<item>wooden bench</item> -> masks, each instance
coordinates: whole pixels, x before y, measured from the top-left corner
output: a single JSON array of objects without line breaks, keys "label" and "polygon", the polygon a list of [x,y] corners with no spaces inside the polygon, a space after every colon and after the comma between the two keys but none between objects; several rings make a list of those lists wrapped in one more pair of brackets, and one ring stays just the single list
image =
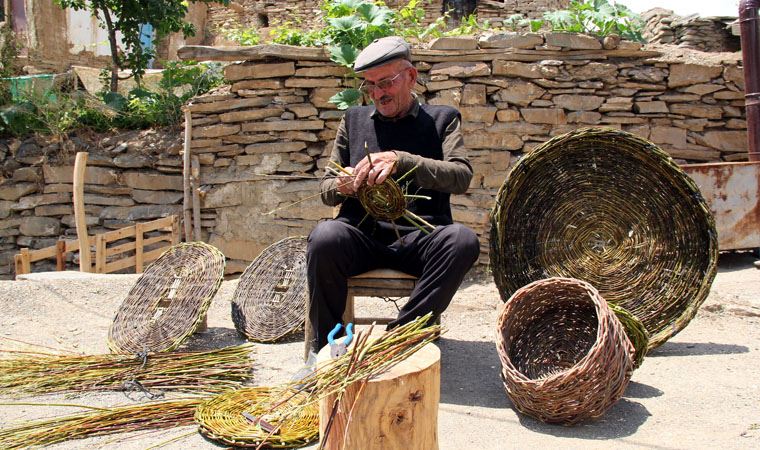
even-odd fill
[{"label": "wooden bench", "polygon": [[[346,305],[342,320],[344,324],[351,323],[358,325],[365,325],[375,322],[379,324],[387,324],[397,317],[355,317],[355,297],[409,297],[418,279],[411,275],[395,270],[382,268],[369,271],[349,278]],[[314,338],[307,310],[305,325],[305,344],[304,359],[308,359],[309,342]]]}]

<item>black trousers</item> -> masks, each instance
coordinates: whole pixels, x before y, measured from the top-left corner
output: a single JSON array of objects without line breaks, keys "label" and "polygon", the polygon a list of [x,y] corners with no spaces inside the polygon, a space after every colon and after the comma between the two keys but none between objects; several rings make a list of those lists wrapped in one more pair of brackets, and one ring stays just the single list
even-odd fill
[{"label": "black trousers", "polygon": [[434,321],[446,309],[467,272],[478,258],[479,246],[476,234],[470,229],[460,224],[439,226],[429,234],[416,230],[387,246],[351,225],[337,220],[330,220],[319,223],[308,237],[307,252],[307,272],[310,300],[309,315],[315,339],[310,345],[316,351],[326,345],[328,332],[340,321],[346,306],[347,278],[377,268],[389,268],[404,272],[419,278],[409,300],[401,309],[398,318],[389,324],[389,328],[409,322],[432,311]]}]

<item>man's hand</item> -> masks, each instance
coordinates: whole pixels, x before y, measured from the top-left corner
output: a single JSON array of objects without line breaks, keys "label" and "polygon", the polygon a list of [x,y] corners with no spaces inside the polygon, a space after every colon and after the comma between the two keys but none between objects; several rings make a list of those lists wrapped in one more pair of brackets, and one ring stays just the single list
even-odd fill
[{"label": "man's hand", "polygon": [[387,151],[383,152],[375,153],[370,154],[371,164],[368,158],[363,158],[356,166],[353,170],[354,177],[353,186],[355,192],[365,180],[369,186],[382,183],[385,179],[396,171],[396,164],[398,157],[396,153],[392,151]]},{"label": "man's hand", "polygon": [[337,177],[337,191],[345,196],[350,196],[355,194],[356,190],[354,187],[354,177],[350,175],[354,172],[354,168],[350,167],[345,167],[344,170],[350,174],[343,176]]}]

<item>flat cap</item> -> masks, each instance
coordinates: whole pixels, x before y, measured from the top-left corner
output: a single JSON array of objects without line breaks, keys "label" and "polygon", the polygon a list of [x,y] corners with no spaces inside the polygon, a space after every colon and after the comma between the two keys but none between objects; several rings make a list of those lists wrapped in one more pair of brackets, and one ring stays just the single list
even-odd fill
[{"label": "flat cap", "polygon": [[353,69],[357,72],[364,71],[381,65],[397,58],[402,58],[411,61],[410,47],[406,41],[400,37],[394,36],[380,38],[375,40],[360,52],[355,61]]}]

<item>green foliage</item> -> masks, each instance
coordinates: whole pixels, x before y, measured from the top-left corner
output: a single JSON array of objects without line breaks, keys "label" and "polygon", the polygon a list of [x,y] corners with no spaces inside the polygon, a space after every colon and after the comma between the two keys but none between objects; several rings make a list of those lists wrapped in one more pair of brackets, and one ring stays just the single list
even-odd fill
[{"label": "green foliage", "polygon": [[219,30],[222,37],[223,37],[227,40],[232,41],[244,46],[250,46],[259,44],[260,40],[260,36],[256,28],[232,27],[234,28],[222,28]]},{"label": "green foliage", "polygon": [[473,35],[480,31],[485,31],[491,29],[490,21],[486,20],[482,22],[478,22],[476,15],[472,14],[462,19],[460,25],[444,33],[447,36],[454,36]]},{"label": "green foliage", "polygon": [[[107,31],[112,60],[112,68],[110,82],[110,90],[116,92],[118,85],[118,70],[130,69],[138,80],[144,73],[150,60],[155,57],[155,48],[143,49],[140,38],[142,24],[151,24],[159,38],[174,32],[182,32],[185,37],[194,35],[195,31],[193,25],[184,21],[187,10],[188,0],[54,0],[60,7],[89,11],[93,17],[97,17],[101,27]],[[230,0],[189,0],[193,2],[218,2],[227,5]],[[120,32],[120,43],[116,38]]]},{"label": "green foliage", "polygon": [[443,32],[446,27],[445,17],[438,17],[435,21],[424,27],[423,22],[425,18],[425,11],[421,4],[421,0],[410,0],[406,5],[399,9],[396,15],[394,24],[395,28],[394,34],[408,38],[419,40],[423,40],[442,36]]},{"label": "green foliage", "polygon": [[643,42],[644,40],[642,35],[643,23],[640,17],[624,5],[609,2],[609,0],[572,0],[567,10],[561,10],[544,13],[544,18],[551,26],[553,31],[563,31],[594,34],[600,36],[606,36],[610,34],[617,34],[625,39]]},{"label": "green foliage", "polygon": [[304,31],[298,28],[291,22],[286,22],[270,30],[270,37],[272,42],[280,44],[299,46],[322,46],[325,42],[325,34],[323,29],[307,31]]},{"label": "green foliage", "polygon": [[520,27],[524,26],[525,22],[524,16],[521,14],[513,14],[504,19],[503,22],[504,27],[509,29],[512,31],[517,31]]},{"label": "green foliage", "polygon": [[331,97],[328,101],[336,105],[339,110],[344,110],[352,106],[359,104],[362,97],[362,92],[355,88],[349,88],[337,93]]},{"label": "green foliage", "polygon": [[178,124],[182,117],[181,107],[190,98],[218,86],[223,82],[221,64],[201,64],[194,62],[168,62],[157,91],[151,91],[141,87],[132,90],[125,96],[116,92],[104,92],[98,98],[78,92],[72,93],[57,90],[26,95],[23,100],[0,110],[0,133],[20,136],[35,132],[64,136],[74,128],[87,127],[100,131],[115,128],[145,128],[153,126]]}]

